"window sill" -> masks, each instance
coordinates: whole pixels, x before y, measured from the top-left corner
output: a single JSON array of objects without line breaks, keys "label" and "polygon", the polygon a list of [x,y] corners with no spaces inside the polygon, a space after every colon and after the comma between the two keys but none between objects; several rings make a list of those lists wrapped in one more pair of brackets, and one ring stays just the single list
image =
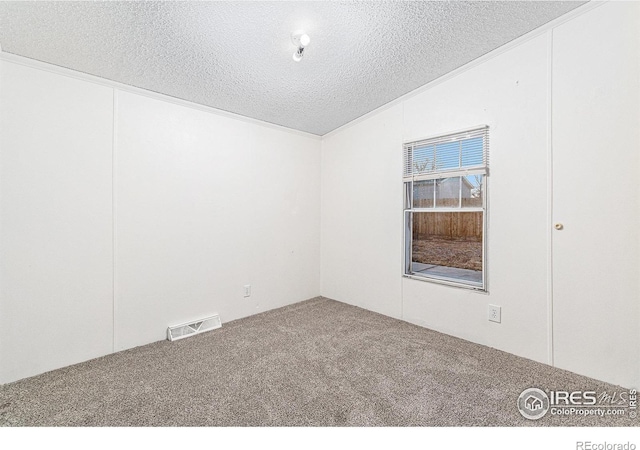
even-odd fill
[{"label": "window sill", "polygon": [[429,282],[437,284],[445,285],[487,294],[488,292],[486,288],[481,283],[463,282],[456,280],[448,278],[435,276],[429,276],[418,274],[403,274],[404,278],[412,279],[420,281]]}]

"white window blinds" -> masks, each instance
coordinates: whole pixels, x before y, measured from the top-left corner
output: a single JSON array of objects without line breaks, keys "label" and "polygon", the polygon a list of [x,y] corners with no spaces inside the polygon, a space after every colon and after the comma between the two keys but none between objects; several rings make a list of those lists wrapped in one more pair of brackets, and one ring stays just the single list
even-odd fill
[{"label": "white window blinds", "polygon": [[404,178],[428,178],[432,175],[462,171],[476,171],[484,173],[488,165],[488,150],[489,142],[488,127],[483,127],[429,139],[412,142],[404,144]]}]

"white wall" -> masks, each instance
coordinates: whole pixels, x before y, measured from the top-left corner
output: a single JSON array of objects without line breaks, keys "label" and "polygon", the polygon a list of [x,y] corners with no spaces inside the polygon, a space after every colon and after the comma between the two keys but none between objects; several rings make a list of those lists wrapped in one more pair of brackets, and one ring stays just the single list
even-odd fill
[{"label": "white wall", "polygon": [[[546,105],[547,37],[541,36],[462,74],[329,137],[323,141],[322,290],[323,295],[387,314],[399,316],[408,321],[541,361],[547,361],[546,298],[546,172],[547,110]],[[488,242],[489,295],[401,277],[402,245],[402,143],[484,124],[490,125],[491,173],[489,189],[490,219]],[[499,325],[486,320],[487,303],[503,306],[503,323]]]},{"label": "white wall", "polygon": [[402,196],[402,185],[397,181],[402,169],[402,161],[398,157],[398,148],[402,148],[402,106],[397,106],[381,112],[365,122],[357,124],[331,136],[323,141],[322,164],[322,266],[322,292],[324,296],[398,318],[402,316],[399,294],[401,286],[402,202],[398,203],[397,199]]},{"label": "white wall", "polygon": [[[218,312],[224,322],[313,297],[319,294],[319,257],[320,140],[284,132],[128,93],[119,93],[117,101],[116,196],[116,350],[164,339],[167,325],[186,321]],[[244,284],[252,284],[252,296],[243,299]]]},{"label": "white wall", "polygon": [[[591,326],[624,317],[623,331],[598,327],[590,339],[605,341],[575,363],[567,355],[576,354],[583,341],[569,315],[557,312],[589,308],[578,294],[552,296],[551,150],[553,133],[575,133],[587,127],[594,136],[604,128],[624,134],[623,142],[638,142],[639,107],[637,61],[626,54],[637,50],[639,14],[637,4],[615,2],[603,5],[495,55],[400,101],[324,137],[322,161],[322,294],[446,333],[546,363],[553,362],[553,329],[556,333],[559,365],[599,379],[629,386],[639,386],[638,367],[638,249],[638,146],[631,145],[617,152],[628,189],[621,197],[614,182],[604,195],[618,202],[628,199],[627,208],[615,208],[615,221],[625,223],[623,236],[607,230],[613,248],[629,247],[624,253],[626,268],[612,276],[606,274],[617,269],[610,264],[601,266],[602,276],[589,280],[598,293],[616,293],[611,309],[592,309],[584,315]],[[402,143],[484,124],[490,125],[490,155],[488,257],[489,294],[480,293],[401,277],[402,241]],[[590,84],[606,90],[600,95],[586,95],[571,108],[553,109],[561,118],[551,116],[554,96],[562,97],[553,86],[554,78],[570,85],[574,77],[577,82],[567,101],[573,103]],[[573,249],[576,259],[598,259],[592,247],[581,243]],[[487,322],[487,304],[502,306],[502,324]],[[607,94],[614,90],[614,103],[625,89],[629,94],[621,114]],[[602,144],[585,139],[579,142],[591,152],[602,152]],[[578,186],[588,173],[575,173],[566,181]],[[595,164],[588,175],[597,178],[600,167]],[[592,52],[592,45],[604,42],[598,52]],[[584,60],[591,51],[594,57],[586,64]],[[614,67],[596,70],[614,61]],[[608,179],[617,179],[616,174],[607,172]],[[587,228],[596,226],[586,221],[581,225]],[[582,63],[574,67],[577,53]],[[627,361],[618,357],[626,350]],[[615,359],[616,365],[601,364]],[[620,45],[624,49],[609,53]],[[599,299],[606,304],[606,294]]]},{"label": "white wall", "polygon": [[112,290],[111,149],[112,89],[0,61],[0,383],[9,381],[106,354],[112,350]]},{"label": "white wall", "polygon": [[[249,120],[241,120],[110,87],[104,80],[80,80],[81,74],[54,73],[2,60],[0,76],[0,384],[124,349],[164,339],[167,326],[218,312],[225,322],[319,295],[320,199],[320,139]],[[252,297],[243,298],[244,284],[252,284]]]},{"label": "white wall", "polygon": [[[547,36],[541,36],[406,101],[404,109],[404,139],[408,141],[483,124],[490,126],[490,175],[488,181],[489,214],[487,256],[488,294],[440,286],[413,279],[403,279],[403,294],[404,318],[409,321],[539,361],[547,361],[547,306],[545,277],[547,268],[546,221],[546,179],[547,105],[546,95],[547,55]],[[501,325],[488,321],[486,311],[489,303],[501,306],[503,319]]]}]

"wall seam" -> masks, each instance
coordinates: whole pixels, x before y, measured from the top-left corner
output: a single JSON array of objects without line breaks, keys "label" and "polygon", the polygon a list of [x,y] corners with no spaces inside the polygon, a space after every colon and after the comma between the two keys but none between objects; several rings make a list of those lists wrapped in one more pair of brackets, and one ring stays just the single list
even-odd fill
[{"label": "wall seam", "polygon": [[[404,282],[405,282],[404,274],[405,260],[405,250],[406,252],[405,241],[406,237],[405,235],[406,229],[405,222],[404,201],[405,191],[404,182],[401,177],[401,184],[403,188],[403,198],[402,225],[401,240],[400,244],[401,248],[401,263],[402,273],[400,275],[400,318],[406,321],[405,314]],[[401,102],[402,107],[401,136],[403,146],[405,142],[405,112],[406,100]],[[398,150],[403,151],[400,147]]]},{"label": "wall seam", "polygon": [[323,275],[323,252],[324,254],[323,245],[323,219],[324,215],[323,210],[324,183],[323,178],[323,172],[324,146],[324,140],[320,139],[319,164],[319,187],[320,185],[319,194],[319,232],[318,236],[319,242],[319,263],[318,270],[319,282],[318,287],[320,296],[324,296],[323,282],[324,284]]},{"label": "wall seam", "polygon": [[546,223],[547,227],[547,313],[548,364],[554,366],[554,344],[553,321],[553,231],[552,227],[553,219],[553,29],[550,29],[547,34],[547,57],[548,61],[547,68],[547,219]]},{"label": "wall seam", "polygon": [[116,325],[117,309],[117,284],[116,265],[117,243],[116,196],[116,174],[117,152],[117,121],[118,99],[118,90],[113,87],[112,138],[112,227],[112,345],[114,354],[117,350],[117,329]]}]

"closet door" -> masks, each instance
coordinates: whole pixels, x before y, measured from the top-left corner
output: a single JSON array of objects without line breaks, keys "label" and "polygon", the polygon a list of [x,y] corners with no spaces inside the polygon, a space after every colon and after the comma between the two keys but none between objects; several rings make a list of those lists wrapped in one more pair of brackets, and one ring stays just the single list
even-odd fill
[{"label": "closet door", "polygon": [[553,229],[553,326],[554,364],[558,367],[628,387],[639,386],[640,272],[639,256],[640,250],[640,88],[639,54],[640,4],[629,2],[611,2],[598,7],[578,18],[556,28],[553,32],[552,111],[553,163]]}]

